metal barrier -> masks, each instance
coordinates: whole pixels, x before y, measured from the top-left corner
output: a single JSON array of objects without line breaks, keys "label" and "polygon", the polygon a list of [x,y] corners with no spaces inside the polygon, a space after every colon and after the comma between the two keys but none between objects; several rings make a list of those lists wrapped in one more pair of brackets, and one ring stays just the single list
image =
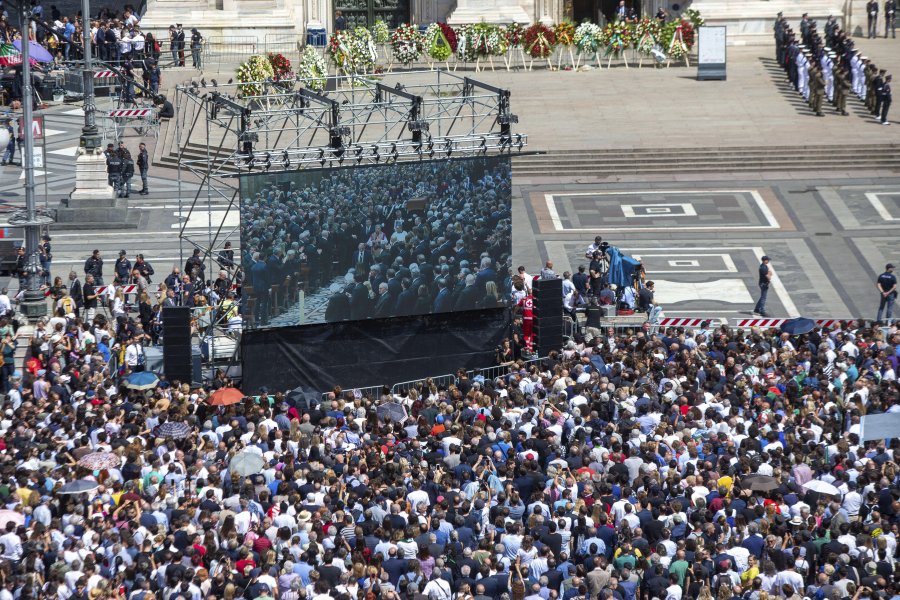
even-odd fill
[{"label": "metal barrier", "polygon": [[447,374],[445,375],[433,376],[394,384],[391,389],[392,394],[396,394],[402,391],[407,391],[415,387],[420,384],[423,384],[430,380],[433,383],[440,387],[447,387],[452,384],[456,383],[456,374]]},{"label": "metal barrier", "polygon": [[[232,37],[214,36],[206,39],[203,49],[202,56],[204,63],[210,66],[244,62],[250,55],[265,53],[265,42],[261,43],[255,36],[236,36]],[[190,50],[186,48],[186,56],[190,58]]]},{"label": "metal barrier", "polygon": [[281,54],[290,60],[292,65],[296,65],[300,59],[300,52],[303,45],[303,37],[292,34],[266,34],[264,42],[264,50],[266,54],[270,53]]}]

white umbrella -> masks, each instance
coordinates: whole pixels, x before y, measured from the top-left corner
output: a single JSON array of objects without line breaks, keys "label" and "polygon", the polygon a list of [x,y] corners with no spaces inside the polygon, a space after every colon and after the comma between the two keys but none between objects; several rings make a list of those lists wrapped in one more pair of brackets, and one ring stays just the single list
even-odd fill
[{"label": "white umbrella", "polygon": [[245,477],[255,473],[259,473],[265,464],[265,459],[262,454],[251,450],[244,450],[233,457],[230,462],[228,467],[230,472],[239,474],[240,476]]},{"label": "white umbrella", "polygon": [[802,487],[808,490],[817,492],[825,495],[840,496],[841,494],[840,490],[833,485],[823,481],[814,479],[802,485]]}]

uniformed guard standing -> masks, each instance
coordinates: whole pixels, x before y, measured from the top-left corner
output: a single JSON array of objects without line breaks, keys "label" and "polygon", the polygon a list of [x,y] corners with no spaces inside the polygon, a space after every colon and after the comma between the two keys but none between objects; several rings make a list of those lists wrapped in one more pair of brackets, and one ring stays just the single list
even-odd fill
[{"label": "uniformed guard standing", "polygon": [[874,79],[873,83],[875,99],[875,104],[873,114],[878,121],[880,119],[880,115],[882,100],[882,96],[884,83],[884,79],[886,72],[884,69],[880,69]]},{"label": "uniformed guard standing", "polygon": [[824,27],[825,41],[827,47],[829,48],[833,46],[834,37],[835,31],[837,27],[837,22],[833,15],[829,15],[829,16]]},{"label": "uniformed guard standing", "polygon": [[847,96],[850,91],[850,82],[847,67],[844,65],[839,65],[835,72],[835,90],[834,99],[836,111],[842,115],[847,116],[846,106]]},{"label": "uniformed guard standing", "polygon": [[892,38],[896,38],[895,17],[897,5],[896,0],[886,0],[884,6],[885,28],[885,38],[888,38],[888,31],[890,30]]},{"label": "uniformed guard standing", "polygon": [[891,125],[887,118],[892,99],[891,83],[892,77],[891,75],[886,75],[884,85],[882,89],[881,116],[881,121],[882,125]]},{"label": "uniformed guard standing", "polygon": [[877,0],[869,0],[866,5],[866,9],[868,20],[868,38],[877,38],[877,17],[879,8]]},{"label": "uniformed guard standing", "polygon": [[864,72],[866,91],[865,104],[868,111],[872,114],[874,114],[876,101],[875,96],[875,78],[877,74],[877,70],[873,64],[867,63],[865,66]]},{"label": "uniformed guard standing", "polygon": [[775,53],[776,62],[780,65],[783,65],[784,37],[785,39],[785,23],[783,19],[782,12],[779,12],[773,27],[774,31],[776,52]]},{"label": "uniformed guard standing", "polygon": [[824,116],[822,110],[822,106],[825,94],[825,81],[820,69],[814,66],[811,71],[811,86],[812,108],[816,115],[820,117]]}]

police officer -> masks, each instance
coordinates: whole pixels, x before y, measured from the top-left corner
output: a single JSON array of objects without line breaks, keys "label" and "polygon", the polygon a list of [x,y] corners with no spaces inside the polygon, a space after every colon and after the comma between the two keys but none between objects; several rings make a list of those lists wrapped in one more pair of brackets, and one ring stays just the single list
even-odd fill
[{"label": "police officer", "polygon": [[890,122],[887,120],[888,114],[892,99],[891,81],[893,76],[887,74],[882,88],[881,111],[881,121],[882,125],[890,125]]},{"label": "police officer", "polygon": [[886,0],[884,5],[885,23],[885,40],[888,36],[890,30],[892,38],[896,38],[895,16],[897,5],[896,0]]},{"label": "police officer", "polygon": [[90,258],[86,260],[84,267],[84,271],[86,275],[92,276],[92,281],[96,283],[99,287],[103,285],[103,260],[98,249],[94,249]]},{"label": "police officer", "polygon": [[107,157],[107,165],[108,181],[111,186],[118,189],[121,187],[121,179],[122,163],[120,153],[111,148],[112,144],[109,145],[105,153]]},{"label": "police officer", "polygon": [[893,274],[894,264],[888,263],[885,268],[885,272],[880,275],[877,280],[876,286],[880,294],[880,302],[876,317],[876,321],[881,321],[883,313],[886,308],[886,314],[887,324],[891,325],[893,305],[898,294],[897,289],[897,277]]},{"label": "police officer", "polygon": [[879,8],[877,0],[869,0],[866,5],[866,8],[868,20],[868,38],[877,38],[877,17]]}]

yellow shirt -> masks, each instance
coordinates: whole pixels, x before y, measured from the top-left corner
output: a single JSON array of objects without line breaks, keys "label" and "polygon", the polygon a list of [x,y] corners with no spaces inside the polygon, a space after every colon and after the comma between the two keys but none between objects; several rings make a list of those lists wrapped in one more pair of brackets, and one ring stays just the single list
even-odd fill
[{"label": "yellow shirt", "polygon": [[754,578],[759,575],[759,569],[757,565],[753,565],[755,566],[749,568],[741,574],[741,581],[743,586],[750,585]]}]

